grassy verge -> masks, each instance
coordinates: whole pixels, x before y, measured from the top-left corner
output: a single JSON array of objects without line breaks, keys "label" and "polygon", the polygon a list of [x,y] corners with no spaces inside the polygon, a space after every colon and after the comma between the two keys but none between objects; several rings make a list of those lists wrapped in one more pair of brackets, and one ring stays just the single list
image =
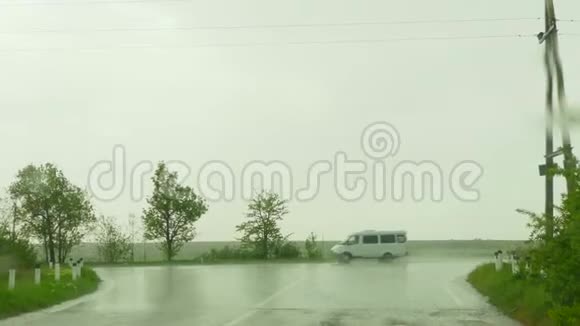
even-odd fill
[{"label": "grassy verge", "polygon": [[483,295],[488,297],[490,303],[494,305],[500,310],[514,319],[519,321],[525,325],[533,325],[544,326],[553,325],[549,318],[547,313],[551,306],[549,294],[545,290],[544,286],[537,280],[518,279],[513,276],[509,265],[504,265],[502,271],[496,272],[494,264],[485,264],[479,266],[468,275],[468,282]]},{"label": "grassy verge", "polygon": [[14,290],[8,290],[7,286],[8,280],[8,273],[0,273],[0,279],[6,281],[0,288],[0,319],[15,316],[20,314],[42,309],[70,300],[95,291],[98,287],[100,280],[96,273],[88,267],[84,267],[82,271],[82,277],[72,282],[72,275],[70,270],[63,268],[61,271],[61,279],[58,283],[54,279],[54,274],[52,270],[46,269],[42,270],[41,285],[34,285],[34,275],[33,271],[17,271],[16,286]]},{"label": "grassy verge", "polygon": [[[524,241],[485,240],[453,240],[415,241],[411,240],[407,243],[409,252],[414,256],[419,257],[478,257],[487,258],[495,251],[501,248],[505,250],[514,249],[524,246]],[[228,246],[231,248],[239,247],[240,243],[236,241],[195,241],[184,244],[182,249],[175,258],[178,260],[192,260],[199,256],[209,252],[212,248],[218,250]],[[157,243],[136,243],[134,246],[134,260],[144,262],[149,262],[162,261],[164,256]],[[73,248],[72,257],[83,257],[86,262],[95,262],[100,260],[95,243],[84,243]],[[331,247],[340,241],[319,241],[319,245],[325,258],[334,259],[333,255],[330,251]],[[304,251],[304,241],[292,241],[299,247],[301,251]],[[38,247],[38,253],[40,256],[44,255],[42,247]]]},{"label": "grassy verge", "polygon": [[314,259],[302,258],[284,259],[280,258],[278,259],[272,259],[268,260],[258,259],[222,259],[206,260],[202,261],[198,259],[192,260],[174,260],[170,262],[166,261],[151,261],[145,262],[141,261],[133,262],[111,263],[100,263],[96,262],[90,264],[94,266],[107,267],[120,267],[143,266],[162,266],[175,265],[179,266],[198,265],[216,265],[239,264],[279,264],[302,263],[327,263],[336,261],[336,258],[328,258]]}]

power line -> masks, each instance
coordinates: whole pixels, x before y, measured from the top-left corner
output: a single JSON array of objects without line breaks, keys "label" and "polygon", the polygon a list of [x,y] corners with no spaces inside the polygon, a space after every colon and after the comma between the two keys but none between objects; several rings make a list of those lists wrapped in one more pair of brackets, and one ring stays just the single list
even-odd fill
[{"label": "power line", "polygon": [[56,33],[82,33],[133,32],[178,31],[203,30],[230,30],[253,29],[280,29],[303,28],[321,28],[344,27],[370,26],[393,25],[437,24],[445,24],[489,22],[514,21],[520,21],[541,20],[537,17],[535,18],[487,18],[465,19],[445,19],[423,20],[378,21],[372,22],[355,22],[333,23],[287,24],[267,24],[245,25],[182,26],[162,27],[121,27],[71,30],[69,29],[42,29],[19,31],[0,31],[0,34]]},{"label": "power line", "polygon": [[97,5],[120,4],[147,3],[165,4],[180,3],[185,3],[192,2],[192,0],[94,0],[76,1],[73,0],[69,1],[57,1],[39,2],[25,1],[3,2],[5,3],[0,2],[0,7],[12,7],[35,6],[48,6],[87,5]]},{"label": "power line", "polygon": [[0,7],[13,7],[36,6],[51,6],[84,5],[94,5],[121,4],[144,3],[153,3],[162,4],[177,3],[192,2],[192,0],[113,0],[109,1],[105,0],[88,0],[86,1],[61,1],[39,2],[29,2],[23,1],[4,3],[0,3]]},{"label": "power line", "polygon": [[0,52],[23,52],[46,51],[69,51],[73,50],[88,51],[95,51],[113,49],[176,49],[199,48],[243,47],[295,46],[306,45],[332,45],[355,44],[375,44],[401,42],[422,41],[450,41],[473,40],[480,40],[503,39],[537,37],[536,34],[505,34],[503,35],[490,35],[468,36],[416,37],[393,38],[383,39],[355,39],[339,40],[317,41],[302,41],[280,42],[256,42],[234,43],[217,43],[197,44],[178,46],[167,46],[151,44],[123,45],[117,47],[103,48],[105,47],[85,48],[27,48],[14,49],[8,48],[0,49]]}]

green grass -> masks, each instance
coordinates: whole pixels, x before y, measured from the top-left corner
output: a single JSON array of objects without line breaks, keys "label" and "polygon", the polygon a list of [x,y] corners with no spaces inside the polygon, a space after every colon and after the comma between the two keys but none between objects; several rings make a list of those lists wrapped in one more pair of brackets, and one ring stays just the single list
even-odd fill
[{"label": "green grass", "polygon": [[[424,241],[408,241],[408,248],[409,252],[412,256],[435,257],[475,257],[479,258],[484,257],[492,257],[494,252],[499,249],[505,251],[519,247],[524,245],[524,241],[490,240],[450,240],[430,241],[426,240]],[[186,263],[190,263],[203,254],[208,252],[212,249],[220,249],[227,245],[234,247],[240,244],[239,242],[229,241],[217,241],[213,242],[195,241],[194,242],[186,243],[175,258],[176,264],[180,261]],[[155,243],[139,243],[135,245],[135,262],[146,265],[159,264],[164,260],[164,256]],[[76,258],[83,257],[86,262],[95,263],[100,262],[95,243],[83,243],[73,249],[72,256]],[[335,259],[329,249],[340,241],[320,241],[319,244],[325,260]],[[295,243],[304,251],[304,241],[296,241]],[[39,247],[39,254],[41,258],[43,255]]]},{"label": "green grass", "polygon": [[95,291],[98,287],[100,280],[96,273],[88,267],[84,267],[82,271],[82,277],[72,282],[72,275],[70,269],[66,268],[62,268],[61,273],[61,279],[58,283],[54,279],[54,274],[52,270],[46,269],[42,269],[41,285],[34,285],[34,271],[17,271],[16,278],[16,287],[12,290],[8,290],[8,273],[0,273],[0,279],[5,280],[0,288],[0,319],[15,316],[20,314],[34,311],[49,307],[81,296]]},{"label": "green grass", "polygon": [[468,282],[483,295],[489,297],[489,302],[506,314],[526,325],[535,325],[542,326],[553,325],[548,316],[548,311],[551,307],[550,298],[540,280],[521,279],[517,279],[512,275],[511,266],[506,264],[501,271],[495,272],[495,264],[485,264],[479,266],[468,275]]},{"label": "green grass", "polygon": [[163,260],[155,261],[139,261],[131,262],[109,263],[102,263],[98,262],[92,263],[93,266],[104,267],[151,266],[161,266],[172,265],[170,266],[178,265],[186,266],[189,265],[212,265],[235,264],[262,264],[266,263],[271,264],[309,263],[327,263],[336,261],[336,257],[326,257],[319,259],[310,259],[301,257],[299,258],[279,258],[266,260],[262,259],[239,259],[233,258],[229,259],[221,258],[217,258],[213,260],[205,260],[203,261],[198,258],[189,260],[175,260],[168,262]]}]

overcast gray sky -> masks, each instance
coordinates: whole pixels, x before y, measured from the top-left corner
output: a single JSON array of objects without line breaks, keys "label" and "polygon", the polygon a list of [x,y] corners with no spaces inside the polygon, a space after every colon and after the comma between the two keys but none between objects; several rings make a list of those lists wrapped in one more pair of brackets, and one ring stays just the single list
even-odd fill
[{"label": "overcast gray sky", "polygon": [[[436,161],[446,178],[457,163],[468,159],[477,162],[485,171],[475,186],[480,192],[479,200],[467,203],[455,197],[445,183],[442,202],[415,201],[410,196],[399,202],[388,199],[377,202],[370,193],[355,202],[344,201],[335,193],[331,176],[321,177],[321,193],[311,202],[290,201],[290,214],[283,223],[284,231],[303,239],[312,230],[329,239],[342,239],[350,232],[365,229],[407,229],[411,239],[469,239],[474,238],[525,239],[527,219],[515,212],[516,207],[539,211],[543,210],[543,181],[536,166],[543,161],[544,78],[542,48],[534,37],[482,38],[478,36],[531,35],[543,30],[543,21],[534,19],[484,22],[366,25],[348,23],[429,20],[529,18],[543,17],[543,1],[516,0],[364,1],[322,0],[165,1],[77,0],[1,0],[0,5],[0,135],[2,146],[1,186],[7,187],[19,169],[30,163],[55,162],[75,184],[86,187],[89,170],[97,161],[111,159],[114,144],[124,145],[128,169],[142,161],[177,160],[189,163],[193,174],[185,181],[197,188],[196,173],[207,161],[220,160],[231,166],[238,180],[244,164],[256,160],[285,162],[292,170],[296,186],[305,185],[308,166],[319,160],[332,160],[339,150],[350,158],[371,161],[360,148],[361,131],[372,122],[385,121],[397,128],[400,138],[399,152],[385,164],[390,169],[399,161]],[[211,202],[209,212],[198,222],[199,240],[228,240],[234,238],[235,226],[242,220],[246,204],[237,194],[233,202]],[[580,103],[580,36],[562,35],[560,43],[570,103]],[[113,202],[93,201],[98,213],[117,216],[124,222],[131,211],[139,215],[146,202],[132,200],[128,190]],[[557,13],[561,19],[580,19],[580,3],[576,0],[557,0]],[[580,22],[560,22],[560,33],[580,33]],[[340,26],[299,26],[278,28],[261,25],[336,24]],[[194,26],[239,26],[235,28],[188,29]],[[423,40],[396,42],[378,40],[409,37]],[[428,39],[458,36],[475,37],[461,40]],[[573,143],[580,141],[577,130],[573,130]]]}]

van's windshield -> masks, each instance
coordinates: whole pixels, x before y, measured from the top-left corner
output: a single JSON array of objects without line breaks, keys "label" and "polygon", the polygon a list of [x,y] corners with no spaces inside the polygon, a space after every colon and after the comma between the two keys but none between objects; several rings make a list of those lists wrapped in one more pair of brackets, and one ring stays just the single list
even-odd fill
[{"label": "van's windshield", "polygon": [[349,245],[353,244],[358,243],[358,236],[356,235],[350,235],[346,240],[341,243],[343,245]]}]

